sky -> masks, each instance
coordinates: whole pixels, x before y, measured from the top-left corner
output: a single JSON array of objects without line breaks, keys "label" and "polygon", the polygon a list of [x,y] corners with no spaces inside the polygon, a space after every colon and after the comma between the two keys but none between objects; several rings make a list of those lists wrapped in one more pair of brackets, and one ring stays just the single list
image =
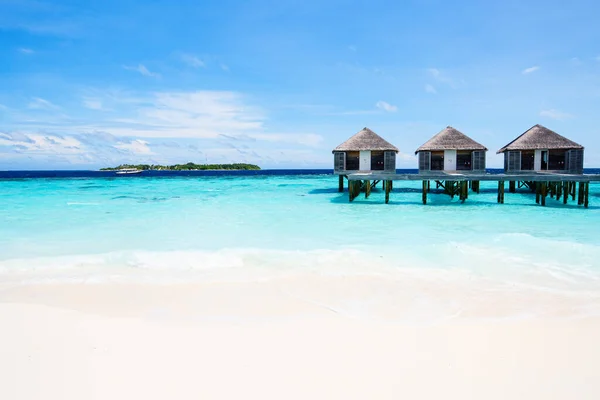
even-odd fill
[{"label": "sky", "polygon": [[285,0],[153,1],[126,0],[56,1],[0,0],[0,169],[94,169],[126,163],[172,164],[189,162],[208,163],[247,162],[266,168],[333,168],[332,149],[366,126],[400,148],[397,168],[417,168],[414,150],[446,126],[452,126],[488,147],[488,167],[502,167],[502,158],[495,151],[535,124],[541,124],[587,147],[585,167],[600,167],[600,3],[593,1],[454,1],[422,0],[395,1]]}]

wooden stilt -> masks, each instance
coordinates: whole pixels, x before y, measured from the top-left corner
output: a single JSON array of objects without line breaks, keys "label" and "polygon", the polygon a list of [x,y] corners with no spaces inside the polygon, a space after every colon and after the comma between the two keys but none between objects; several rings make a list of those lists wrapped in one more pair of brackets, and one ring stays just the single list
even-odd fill
[{"label": "wooden stilt", "polygon": [[498,181],[498,191],[497,202],[501,204],[505,203],[504,202],[504,181]]},{"label": "wooden stilt", "polygon": [[339,186],[338,190],[339,192],[343,192],[344,190],[344,177],[343,175],[339,175]]},{"label": "wooden stilt", "polygon": [[514,181],[509,181],[509,192],[511,193],[515,193],[516,191],[516,182]]},{"label": "wooden stilt", "polygon": [[588,208],[589,204],[589,182],[585,182],[584,197],[584,207],[587,208]]},{"label": "wooden stilt", "polygon": [[547,182],[542,182],[541,185],[541,205],[544,206],[546,205],[547,187]]},{"label": "wooden stilt", "polygon": [[464,202],[468,197],[468,182],[466,181],[462,181],[458,183],[460,188],[460,199],[464,204]]},{"label": "wooden stilt", "polygon": [[431,188],[430,181],[427,181],[427,191],[430,192]]},{"label": "wooden stilt", "polygon": [[371,192],[371,182],[370,180],[366,180],[365,183],[365,198],[368,198],[370,196]]},{"label": "wooden stilt", "polygon": [[429,181],[423,181],[422,184],[422,200],[423,204],[427,204],[427,193],[429,185]]},{"label": "wooden stilt", "polygon": [[556,182],[556,193],[557,191],[556,199],[559,201],[562,196],[563,186],[564,182]]},{"label": "wooden stilt", "polygon": [[389,182],[390,187],[390,191],[394,190],[393,189],[393,182],[391,179]]},{"label": "wooden stilt", "polygon": [[537,204],[540,204],[541,186],[541,183],[539,182],[535,182],[536,201]]},{"label": "wooden stilt", "polygon": [[563,182],[563,204],[567,204],[568,199],[569,195],[569,191],[570,187],[569,186],[570,182]]},{"label": "wooden stilt", "polygon": [[389,202],[389,196],[391,188],[391,181],[387,180],[383,182],[383,184],[385,192],[385,203],[388,204]]},{"label": "wooden stilt", "polygon": [[582,205],[584,201],[584,184],[583,182],[579,182],[578,199],[578,205]]}]

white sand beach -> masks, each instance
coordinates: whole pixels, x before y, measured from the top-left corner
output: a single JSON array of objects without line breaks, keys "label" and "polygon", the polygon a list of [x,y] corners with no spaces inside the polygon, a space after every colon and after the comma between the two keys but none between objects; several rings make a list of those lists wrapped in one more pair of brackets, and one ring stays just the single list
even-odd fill
[{"label": "white sand beach", "polygon": [[[393,318],[415,310],[400,293],[386,315],[352,314],[330,305],[340,304],[342,287],[354,290],[357,283],[314,277],[296,281],[289,278],[262,282],[206,283],[183,285],[100,284],[92,285],[69,284],[17,285],[0,287],[0,377],[0,399],[238,399],[242,398],[283,399],[600,399],[600,345],[600,317],[571,317],[565,308],[553,315],[509,317],[496,314],[502,307],[500,296],[477,307],[477,315],[457,315],[447,318]],[[387,290],[365,279],[364,290]],[[363,293],[358,293],[351,300],[358,311]],[[527,308],[526,299],[520,299],[514,307]],[[550,306],[557,311],[560,297]],[[351,299],[344,294],[347,306]]]}]

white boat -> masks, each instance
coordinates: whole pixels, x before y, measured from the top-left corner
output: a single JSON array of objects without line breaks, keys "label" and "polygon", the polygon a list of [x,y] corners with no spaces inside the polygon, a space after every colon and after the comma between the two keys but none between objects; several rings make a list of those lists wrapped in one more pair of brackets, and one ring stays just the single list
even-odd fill
[{"label": "white boat", "polygon": [[142,172],[143,171],[135,168],[123,168],[118,170],[117,170],[116,174],[121,175],[138,174]]}]

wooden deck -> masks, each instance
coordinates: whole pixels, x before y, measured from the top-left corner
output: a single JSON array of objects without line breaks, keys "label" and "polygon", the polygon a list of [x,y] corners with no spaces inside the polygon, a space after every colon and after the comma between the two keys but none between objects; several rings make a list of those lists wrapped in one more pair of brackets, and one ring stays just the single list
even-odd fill
[{"label": "wooden deck", "polygon": [[[431,191],[431,181],[435,182],[436,188],[443,187],[444,193],[452,197],[458,196],[462,202],[466,201],[469,195],[469,190],[479,194],[480,181],[498,182],[498,203],[503,204],[505,196],[505,182],[509,182],[509,193],[515,193],[517,187],[527,187],[535,194],[535,202],[545,207],[547,195],[566,204],[570,200],[574,201],[577,197],[577,204],[587,208],[589,203],[589,188],[590,182],[600,182],[600,174],[570,174],[551,172],[533,172],[509,174],[502,174],[447,172],[402,174],[368,171],[370,172],[356,172],[345,175],[348,180],[349,201],[353,201],[363,191],[367,199],[371,193],[371,189],[381,182],[385,195],[385,203],[389,203],[389,198],[392,191],[394,181],[422,181],[422,203],[427,204],[427,196]],[[339,191],[344,191],[344,175],[339,175]]]},{"label": "wooden deck", "polygon": [[600,174],[567,174],[538,172],[511,174],[491,174],[487,173],[483,174],[473,173],[447,172],[442,171],[438,173],[424,173],[402,174],[379,172],[360,172],[350,173],[346,175],[349,180],[379,180],[383,181],[387,180],[396,181],[495,181],[519,181],[542,182],[600,182]]}]

